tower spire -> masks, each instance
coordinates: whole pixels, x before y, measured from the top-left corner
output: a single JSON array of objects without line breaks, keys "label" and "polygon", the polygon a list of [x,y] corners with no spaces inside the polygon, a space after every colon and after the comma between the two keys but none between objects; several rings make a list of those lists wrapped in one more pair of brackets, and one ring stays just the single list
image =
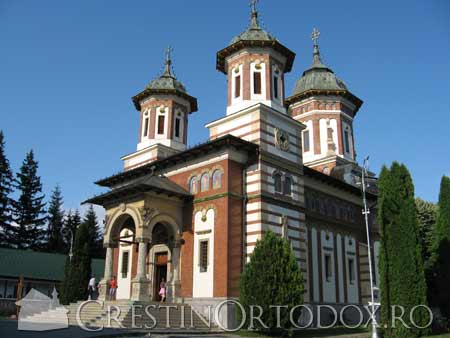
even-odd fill
[{"label": "tower spire", "polygon": [[318,42],[318,40],[320,36],[320,32],[317,28],[313,28],[313,30],[311,34],[311,38],[313,42],[313,65],[317,65],[322,64],[322,60],[321,60]]},{"label": "tower spire", "polygon": [[171,53],[173,50],[169,45],[166,49],[165,60],[165,67],[164,71],[163,76],[174,77],[171,66],[172,62],[171,57]]},{"label": "tower spire", "polygon": [[250,28],[254,29],[258,29],[260,28],[258,18],[258,13],[257,8],[256,6],[259,0],[250,0],[251,14],[251,21]]}]

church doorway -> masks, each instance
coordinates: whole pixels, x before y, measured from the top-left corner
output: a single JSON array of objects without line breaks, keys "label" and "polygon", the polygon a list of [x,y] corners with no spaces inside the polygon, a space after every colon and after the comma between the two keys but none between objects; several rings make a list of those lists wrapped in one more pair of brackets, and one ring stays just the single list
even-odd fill
[{"label": "church doorway", "polygon": [[164,281],[167,285],[167,270],[168,256],[168,252],[159,252],[155,254],[155,265],[154,278],[155,284],[154,282],[153,299],[156,301],[160,301],[161,297],[159,293],[160,291],[160,287],[162,281]]}]

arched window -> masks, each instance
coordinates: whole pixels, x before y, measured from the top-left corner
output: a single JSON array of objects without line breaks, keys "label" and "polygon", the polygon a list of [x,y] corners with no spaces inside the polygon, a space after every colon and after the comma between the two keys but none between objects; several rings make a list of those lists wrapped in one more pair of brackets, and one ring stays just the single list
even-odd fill
[{"label": "arched window", "polygon": [[284,180],[284,191],[283,191],[285,195],[291,196],[292,192],[292,178],[290,176],[286,176]]},{"label": "arched window", "polygon": [[196,194],[198,191],[198,180],[195,176],[191,178],[190,181],[189,186],[191,195],[192,194]]},{"label": "arched window", "polygon": [[276,193],[282,193],[282,175],[279,173],[277,172],[273,174],[275,190]]},{"label": "arched window", "polygon": [[143,132],[143,137],[147,137],[148,136],[149,126],[149,113],[147,110],[144,115]]},{"label": "arched window", "polygon": [[205,191],[209,190],[209,184],[210,180],[209,175],[208,173],[204,173],[201,177],[201,191]]},{"label": "arched window", "polygon": [[222,174],[221,170],[218,169],[214,171],[212,177],[213,185],[213,189],[216,189],[221,187],[222,185]]}]

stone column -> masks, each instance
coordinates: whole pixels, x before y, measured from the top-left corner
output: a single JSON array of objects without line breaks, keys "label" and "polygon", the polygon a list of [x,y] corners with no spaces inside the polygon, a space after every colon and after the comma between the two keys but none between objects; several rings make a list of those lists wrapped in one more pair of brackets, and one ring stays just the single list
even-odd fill
[{"label": "stone column", "polygon": [[106,297],[108,293],[108,283],[111,279],[113,275],[113,251],[114,247],[112,243],[105,243],[104,246],[106,249],[105,266],[105,270],[103,279],[99,282],[98,298],[101,300],[107,300]]},{"label": "stone column", "polygon": [[177,302],[180,298],[180,292],[181,284],[179,271],[180,269],[180,262],[181,242],[180,240],[176,240],[173,247],[171,251],[171,264],[172,272],[171,279],[168,286],[168,291],[167,298],[168,296],[168,301],[173,302]]},{"label": "stone column", "polygon": [[138,249],[137,272],[136,277],[132,281],[132,290],[131,299],[138,301],[147,301],[150,299],[149,292],[150,281],[146,275],[146,268],[147,246],[149,239],[147,238],[138,238],[135,240],[139,243]]}]

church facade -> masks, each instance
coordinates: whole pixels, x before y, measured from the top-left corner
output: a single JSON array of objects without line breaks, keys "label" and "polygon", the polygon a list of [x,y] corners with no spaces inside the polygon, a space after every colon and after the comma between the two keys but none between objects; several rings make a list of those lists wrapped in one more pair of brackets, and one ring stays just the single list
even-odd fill
[{"label": "church facade", "polygon": [[[140,126],[136,151],[123,157],[124,171],[95,183],[110,190],[85,202],[103,206],[106,211],[104,244],[107,249],[101,298],[106,298],[107,282],[115,275],[118,282],[117,298],[141,301],[159,301],[159,287],[163,278],[167,283],[167,301],[214,305],[225,299],[233,299],[239,296],[239,277],[257,242],[269,230],[289,240],[305,280],[305,302],[309,304],[328,304],[339,307],[348,304],[366,304],[370,297],[368,254],[361,191],[357,184],[361,171],[356,161],[353,121],[362,103],[321,59],[317,41],[318,31],[313,32],[313,61],[311,67],[303,72],[290,96],[286,97],[285,76],[292,70],[295,54],[260,26],[257,9],[252,7],[250,26],[217,54],[217,69],[225,75],[228,84],[226,112],[223,117],[207,124],[210,134],[209,141],[191,148],[187,148],[188,123],[197,110],[197,99],[189,94],[184,86],[173,74],[169,49],[166,56],[164,72],[133,98]],[[377,267],[378,247],[378,230],[373,212],[370,218],[374,262]],[[377,195],[368,192],[369,205],[375,205]],[[378,282],[378,272],[373,278]]]}]

